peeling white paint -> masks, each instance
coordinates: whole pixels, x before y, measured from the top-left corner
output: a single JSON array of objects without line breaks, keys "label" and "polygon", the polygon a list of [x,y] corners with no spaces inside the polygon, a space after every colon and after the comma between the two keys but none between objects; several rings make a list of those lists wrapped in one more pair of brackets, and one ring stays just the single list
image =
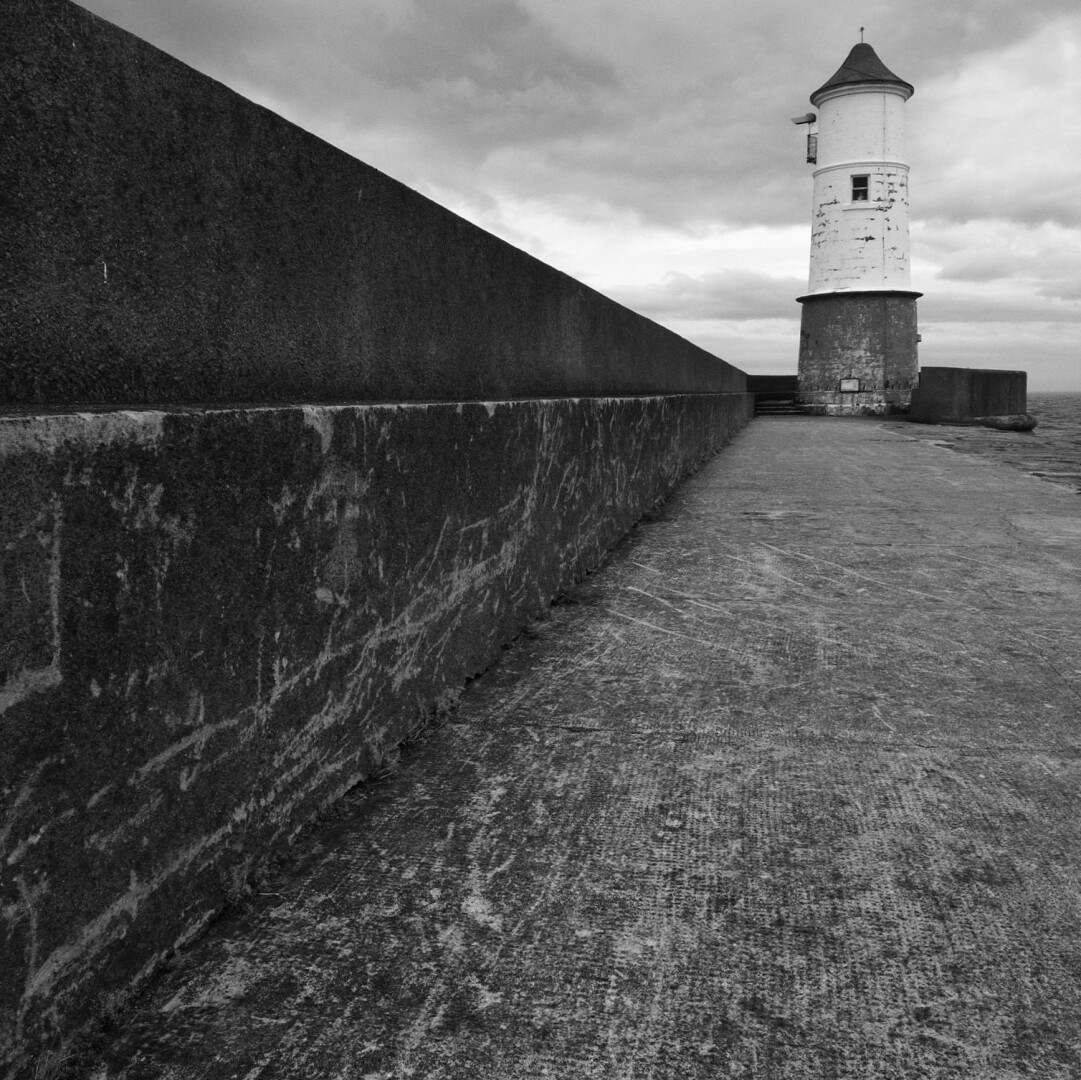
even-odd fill
[{"label": "peeling white paint", "polygon": [[[905,102],[911,91],[896,85],[875,83],[839,86],[816,100],[818,111],[818,166],[813,174],[814,180],[809,293],[816,294],[851,289],[892,289],[908,291],[911,287],[909,235],[908,165],[905,159]],[[868,177],[867,200],[853,200],[853,176]]]}]

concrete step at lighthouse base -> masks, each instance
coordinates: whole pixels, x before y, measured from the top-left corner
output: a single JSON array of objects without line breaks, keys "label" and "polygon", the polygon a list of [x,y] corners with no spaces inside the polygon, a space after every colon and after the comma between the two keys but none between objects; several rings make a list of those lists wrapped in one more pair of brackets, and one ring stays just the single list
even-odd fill
[{"label": "concrete step at lighthouse base", "polygon": [[796,416],[805,415],[805,409],[796,401],[791,399],[779,400],[762,400],[756,397],[754,413],[755,416]]}]

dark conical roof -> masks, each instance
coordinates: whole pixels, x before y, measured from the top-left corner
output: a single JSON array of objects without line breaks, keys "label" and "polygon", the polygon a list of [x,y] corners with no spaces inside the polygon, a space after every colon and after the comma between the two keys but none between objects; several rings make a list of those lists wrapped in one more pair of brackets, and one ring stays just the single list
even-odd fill
[{"label": "dark conical roof", "polygon": [[907,89],[909,97],[914,91],[914,87],[891,72],[881,61],[870,44],[862,42],[854,45],[843,64],[831,78],[811,95],[810,101],[817,106],[817,98],[826,91],[843,86],[861,84],[889,84]]}]

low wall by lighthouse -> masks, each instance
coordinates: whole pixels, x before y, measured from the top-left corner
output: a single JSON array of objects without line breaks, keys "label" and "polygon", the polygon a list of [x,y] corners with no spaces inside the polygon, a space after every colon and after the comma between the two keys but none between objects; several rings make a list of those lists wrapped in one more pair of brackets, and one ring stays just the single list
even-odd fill
[{"label": "low wall by lighthouse", "polygon": [[1027,372],[1021,371],[940,367],[924,367],[920,373],[918,387],[913,393],[910,420],[923,423],[999,425],[1029,427],[1027,412]]},{"label": "low wall by lighthouse", "polygon": [[64,0],[16,0],[6,8],[0,96],[0,157],[7,213],[0,255],[0,559],[0,1062],[12,1076],[40,1070],[202,928],[316,812],[378,768],[394,747],[441,708],[565,587],[595,566],[635,521],[745,424],[752,408],[742,372],[471,225],[408,189]]}]

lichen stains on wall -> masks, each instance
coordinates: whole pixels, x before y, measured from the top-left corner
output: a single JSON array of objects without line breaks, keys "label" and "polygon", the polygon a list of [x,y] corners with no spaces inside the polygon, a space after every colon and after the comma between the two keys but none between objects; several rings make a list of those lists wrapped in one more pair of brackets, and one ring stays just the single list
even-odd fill
[{"label": "lichen stains on wall", "polygon": [[447,694],[484,667],[560,589],[591,569],[642,513],[747,421],[750,396],[734,395],[299,408],[0,419],[0,454],[8,496],[0,510],[0,551],[3,555],[0,862],[5,920],[2,1047],[9,1061],[54,1046],[201,928],[271,853],[325,805],[368,774]]},{"label": "lichen stains on wall", "polygon": [[97,412],[0,419],[4,498],[0,506],[0,902],[4,915],[0,995],[0,1057],[22,1061],[60,1042],[203,925],[278,843],[374,767],[444,695],[482,668],[561,587],[593,566],[639,515],[749,418],[744,373],[518,250],[65,0],[21,0],[5,12],[7,78],[0,81],[0,141],[20,160],[6,195],[18,210],[0,248],[6,306],[0,314],[0,396],[9,407]]},{"label": "lichen stains on wall", "polygon": [[[918,376],[916,301],[914,296],[851,292],[804,299],[801,321],[799,372],[801,401],[815,412],[834,414],[881,414],[907,411]],[[841,392],[841,381],[848,379],[859,380],[859,393]]]}]

